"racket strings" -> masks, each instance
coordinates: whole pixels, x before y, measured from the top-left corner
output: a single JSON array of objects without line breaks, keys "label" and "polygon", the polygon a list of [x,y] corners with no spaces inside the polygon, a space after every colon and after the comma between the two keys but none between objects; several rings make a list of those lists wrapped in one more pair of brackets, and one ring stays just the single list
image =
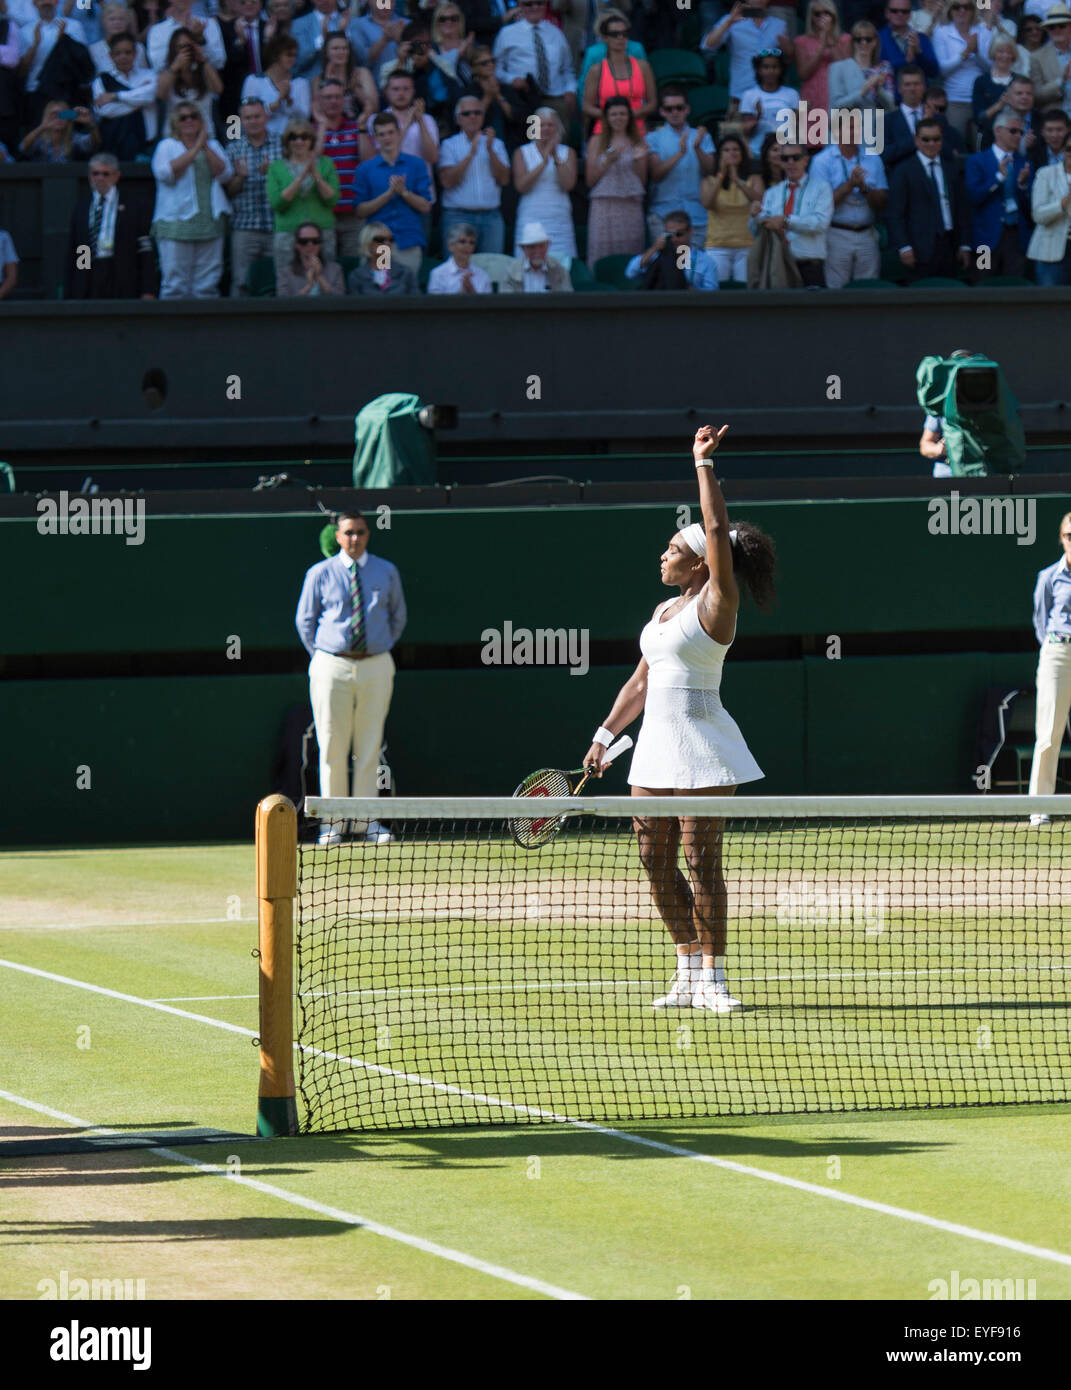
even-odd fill
[{"label": "racket strings", "polygon": [[[531,774],[518,787],[515,795],[535,797],[546,796],[560,797],[572,795],[572,785],[566,773],[555,769],[544,769]],[[561,818],[553,816],[539,817],[518,817],[510,821],[510,828],[517,842],[525,848],[531,848],[546,842],[555,834],[561,822]]]}]

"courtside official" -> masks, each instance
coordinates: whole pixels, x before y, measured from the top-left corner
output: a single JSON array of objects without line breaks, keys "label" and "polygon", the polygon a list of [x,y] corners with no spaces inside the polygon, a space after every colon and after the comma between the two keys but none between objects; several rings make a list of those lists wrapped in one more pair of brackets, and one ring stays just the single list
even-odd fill
[{"label": "courtside official", "polygon": [[[320,753],[320,795],[327,797],[371,797],[377,795],[377,767],[396,669],[390,652],[406,626],[407,612],[399,571],[390,561],[368,553],[369,525],[359,511],[341,514],[335,534],[340,553],[311,567],[306,574],[295,620],[297,630],[312,659],[309,666],[311,701]],[[378,821],[354,822],[353,830],[372,843],[386,843],[393,837]],[[319,844],[340,844],[344,824],[325,822]]]}]

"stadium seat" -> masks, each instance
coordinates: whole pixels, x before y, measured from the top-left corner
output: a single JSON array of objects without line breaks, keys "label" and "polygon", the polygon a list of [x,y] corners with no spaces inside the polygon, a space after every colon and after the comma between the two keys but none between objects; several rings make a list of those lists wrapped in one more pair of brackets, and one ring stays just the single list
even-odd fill
[{"label": "stadium seat", "polygon": [[716,83],[695,88],[689,95],[691,110],[689,121],[692,126],[703,125],[709,127],[713,121],[723,119],[726,115],[731,100],[728,87]]},{"label": "stadium seat", "polygon": [[898,287],[894,282],[879,278],[859,278],[845,284],[844,289],[893,289]]},{"label": "stadium seat", "polygon": [[968,288],[964,281],[947,277],[936,276],[932,277],[925,277],[914,282],[908,288],[916,289],[952,288],[963,289]]},{"label": "stadium seat", "polygon": [[723,45],[714,55],[714,80],[716,84],[728,86],[730,80],[731,62],[728,47]]},{"label": "stadium seat", "polygon": [[505,279],[513,262],[513,258],[503,254],[486,252],[474,254],[471,259],[473,264],[484,270],[489,275],[496,293],[499,289],[501,284]]},{"label": "stadium seat", "polygon": [[275,297],[276,291],[276,282],[274,262],[271,257],[257,257],[251,263],[247,272],[245,286],[250,297]]},{"label": "stadium seat", "polygon": [[343,276],[343,280],[346,281],[351,272],[361,265],[361,259],[358,257],[346,256],[338,259]]},{"label": "stadium seat", "polygon": [[570,279],[575,292],[599,292],[608,288],[605,284],[601,284],[597,281],[584,261],[577,257],[572,260],[570,267]]},{"label": "stadium seat", "polygon": [[689,86],[698,86],[704,84],[707,79],[706,65],[702,57],[697,53],[681,49],[665,49],[653,51],[649,55],[649,59],[658,88],[670,82],[682,83]]},{"label": "stadium seat", "polygon": [[426,293],[429,279],[431,271],[437,266],[442,263],[442,258],[434,256],[429,256],[425,254],[422,257],[420,268],[418,274],[418,280],[420,291]]},{"label": "stadium seat", "polygon": [[616,289],[630,289],[638,287],[630,282],[625,275],[625,270],[632,257],[626,254],[618,254],[600,258],[596,263],[594,269],[595,279],[600,283],[609,285]]}]

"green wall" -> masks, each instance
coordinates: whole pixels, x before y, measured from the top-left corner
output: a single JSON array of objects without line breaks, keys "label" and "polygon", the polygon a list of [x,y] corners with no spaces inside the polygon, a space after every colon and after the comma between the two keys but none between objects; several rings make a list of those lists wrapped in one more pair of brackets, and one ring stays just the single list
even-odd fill
[{"label": "green wall", "polygon": [[[1067,503],[1047,496],[1037,501],[1038,542],[1019,547],[1011,537],[931,536],[925,501],[774,503],[732,509],[771,531],[780,552],[781,600],[772,615],[741,614],[742,633],[813,637],[816,655],[793,661],[732,661],[726,665],[722,694],[768,777],[754,789],[771,794],[933,793],[970,790],[978,712],[987,684],[1032,682],[1033,655],[995,656],[985,652],[989,630],[1028,629],[1035,571],[1058,557],[1054,535]],[[288,707],[308,698],[305,675],[245,675],[239,659],[218,675],[46,680],[0,679],[0,716],[6,733],[0,842],[11,844],[213,839],[249,836],[255,800],[269,791],[281,721]],[[304,570],[318,559],[315,517],[150,517],[145,546],[126,546],[120,537],[42,537],[32,521],[0,521],[0,583],[5,594],[1,651],[10,654],[221,652],[234,635],[246,650],[300,652],[291,621]],[[484,627],[588,627],[592,639],[634,638],[661,597],[657,557],[681,518],[668,507],[395,513],[372,547],[400,565],[410,607],[407,645],[479,644]],[[397,789],[404,794],[507,794],[526,771],[541,764],[577,764],[630,667],[594,667],[582,678],[553,667],[402,671],[397,681],[387,734]],[[978,650],[954,655],[862,657],[846,639],[840,660],[826,659],[826,635],[929,630],[974,632]],[[606,790],[625,791],[625,766],[609,775]],[[76,789],[77,768],[90,767],[91,788]]]},{"label": "green wall", "polygon": [[[145,544],[129,547],[121,537],[42,537],[31,519],[0,519],[0,593],[21,595],[3,616],[3,650],[8,653],[222,650],[232,634],[247,648],[289,649],[297,645],[292,622],[304,571],[318,559],[319,520],[306,514],[232,517],[148,517]],[[663,595],[657,559],[678,524],[676,507],[610,507],[393,513],[390,530],[373,530],[372,548],[399,565],[411,611],[406,643],[478,643],[483,629],[510,619],[515,626],[588,628],[593,639],[633,637]],[[778,635],[959,629],[977,631],[1028,625],[1034,575],[1060,556],[1056,535],[1067,501],[1049,496],[1037,499],[1038,540],[1022,547],[1011,536],[931,536],[926,500],[762,503],[732,508],[732,516],[751,520],[774,536],[780,560],[780,597],[771,615],[746,614],[748,633]]]}]

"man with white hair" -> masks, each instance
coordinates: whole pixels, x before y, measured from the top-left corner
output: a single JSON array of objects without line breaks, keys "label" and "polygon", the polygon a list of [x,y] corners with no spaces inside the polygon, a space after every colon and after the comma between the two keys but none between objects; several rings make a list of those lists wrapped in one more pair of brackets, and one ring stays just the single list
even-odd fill
[{"label": "man with white hair", "polygon": [[457,223],[451,229],[446,239],[450,255],[446,261],[432,270],[428,282],[428,294],[488,294],[492,292],[492,283],[486,271],[471,262],[476,249],[477,235],[475,227],[465,223]]},{"label": "man with white hair", "polygon": [[439,174],[443,190],[442,205],[442,232],[448,244],[451,231],[462,222],[476,229],[478,251],[501,254],[504,246],[504,225],[500,209],[502,189],[510,180],[509,157],[505,146],[490,125],[484,127],[485,113],[480,96],[466,95],[456,103],[455,112],[460,132],[446,139],[440,147]]},{"label": "man with white hair", "polygon": [[551,242],[545,227],[539,222],[524,224],[516,242],[522,254],[515,259],[509,273],[500,285],[500,293],[572,292],[570,273],[562,263],[549,254]]},{"label": "man with white hair", "polygon": [[1030,166],[1019,150],[1023,132],[1022,114],[1006,107],[996,117],[993,126],[994,144],[988,149],[968,156],[965,172],[967,193],[972,207],[972,239],[976,250],[986,249],[990,253],[978,271],[983,278],[996,274],[1023,276],[1026,266],[1025,254],[1031,230],[1029,203]]}]

